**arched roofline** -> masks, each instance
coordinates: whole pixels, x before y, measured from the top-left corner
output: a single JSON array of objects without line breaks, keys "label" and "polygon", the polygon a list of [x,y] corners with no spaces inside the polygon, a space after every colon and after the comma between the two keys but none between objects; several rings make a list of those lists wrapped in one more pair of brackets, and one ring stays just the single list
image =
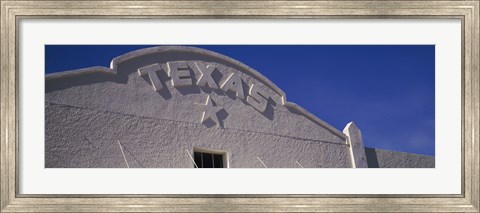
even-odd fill
[{"label": "arched roofline", "polygon": [[195,47],[179,46],[160,46],[156,47],[153,47],[136,50],[113,58],[110,64],[110,68],[106,67],[98,66],[91,67],[62,72],[47,74],[45,78],[46,81],[55,79],[75,77],[81,75],[101,72],[102,73],[117,75],[117,67],[120,63],[139,57],[155,53],[178,52],[186,52],[205,55],[225,61],[236,65],[243,69],[243,71],[260,81],[275,92],[281,96],[281,101],[283,106],[290,108],[296,111],[312,121],[325,128],[334,134],[346,140],[347,136],[343,133],[332,126],[306,110],[302,107],[292,102],[287,101],[285,92],[282,90],[262,74],[245,64],[237,60],[215,52]]}]

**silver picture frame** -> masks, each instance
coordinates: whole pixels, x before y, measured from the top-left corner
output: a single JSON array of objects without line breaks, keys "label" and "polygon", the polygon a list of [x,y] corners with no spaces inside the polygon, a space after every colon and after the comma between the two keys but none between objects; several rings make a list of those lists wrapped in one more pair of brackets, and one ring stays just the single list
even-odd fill
[{"label": "silver picture frame", "polygon": [[[7,212],[480,212],[480,203],[479,112],[480,75],[479,32],[479,0],[436,1],[432,0],[412,1],[408,0],[402,1],[375,0],[371,1],[262,1],[161,1],[157,0],[145,1],[43,1],[39,0],[27,1],[17,1],[1,0],[1,72],[0,151],[0,212]],[[23,19],[90,19],[169,19],[173,18],[190,19],[206,18],[211,19],[347,19],[454,19],[461,20],[462,26],[462,159],[462,171],[461,194],[383,195],[366,194],[360,195],[164,195],[120,195],[116,194],[94,195],[25,195],[19,193],[19,90],[19,72],[18,68],[19,46],[19,21]]]}]

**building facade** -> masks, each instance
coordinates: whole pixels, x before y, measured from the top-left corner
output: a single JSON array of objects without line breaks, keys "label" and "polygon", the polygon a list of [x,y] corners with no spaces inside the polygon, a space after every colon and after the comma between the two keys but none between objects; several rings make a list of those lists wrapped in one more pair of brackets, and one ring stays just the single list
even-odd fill
[{"label": "building facade", "polygon": [[206,50],[192,47],[166,46],[142,49],[113,58],[110,68],[95,67],[50,74],[46,75],[45,98],[45,163],[47,168],[115,168],[119,167],[158,168],[349,168],[386,167],[428,168],[435,167],[434,157],[376,149],[365,148],[360,129],[351,121],[341,132],[299,106],[287,101],[285,93],[259,72],[238,61],[223,55]]}]

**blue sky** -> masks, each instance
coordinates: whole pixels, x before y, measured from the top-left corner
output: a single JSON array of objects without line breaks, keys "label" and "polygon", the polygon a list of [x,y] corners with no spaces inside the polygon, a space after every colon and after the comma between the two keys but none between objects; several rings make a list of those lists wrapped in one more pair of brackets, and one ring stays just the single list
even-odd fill
[{"label": "blue sky", "polygon": [[[435,156],[435,45],[429,45],[195,45],[195,46],[220,53],[240,61],[262,73],[286,93],[287,100],[298,104],[341,131],[349,121],[354,121],[361,130],[363,135],[365,146]],[[45,45],[45,72],[50,73],[93,66],[103,66],[108,67],[112,58],[131,51],[152,46],[126,45]]]}]

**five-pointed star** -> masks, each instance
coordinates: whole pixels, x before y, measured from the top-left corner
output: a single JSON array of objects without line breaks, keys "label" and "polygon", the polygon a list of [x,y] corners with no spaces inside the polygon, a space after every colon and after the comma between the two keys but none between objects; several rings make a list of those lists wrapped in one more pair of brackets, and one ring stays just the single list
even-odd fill
[{"label": "five-pointed star", "polygon": [[209,118],[213,121],[218,125],[220,124],[218,118],[217,113],[223,109],[223,107],[213,106],[213,104],[210,95],[209,96],[208,94],[207,99],[205,104],[196,104],[200,107],[201,107],[204,112],[203,111],[202,118],[202,123],[209,119]]}]

